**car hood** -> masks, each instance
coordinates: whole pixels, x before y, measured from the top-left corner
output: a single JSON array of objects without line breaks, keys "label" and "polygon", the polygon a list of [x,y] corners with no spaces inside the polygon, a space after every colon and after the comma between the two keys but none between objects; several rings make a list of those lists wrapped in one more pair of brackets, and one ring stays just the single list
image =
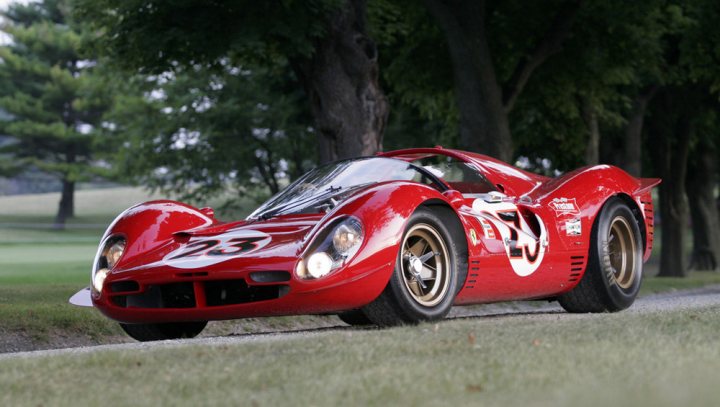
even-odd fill
[{"label": "car hood", "polygon": [[311,232],[325,214],[304,214],[300,215],[290,215],[264,220],[243,221],[227,223],[217,223],[174,233],[172,239],[140,256],[132,261],[122,265],[123,271],[128,271],[168,266],[181,269],[213,269],[222,265],[257,263],[261,259],[266,263],[296,259],[300,254]]}]

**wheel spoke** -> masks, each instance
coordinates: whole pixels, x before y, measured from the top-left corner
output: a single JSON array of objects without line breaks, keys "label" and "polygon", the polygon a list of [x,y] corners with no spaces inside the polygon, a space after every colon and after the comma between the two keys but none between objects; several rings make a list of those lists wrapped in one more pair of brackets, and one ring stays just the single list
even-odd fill
[{"label": "wheel spoke", "polygon": [[424,281],[431,278],[435,278],[437,276],[437,272],[435,268],[432,267],[427,265],[423,265],[423,268],[420,274]]},{"label": "wheel spoke", "polygon": [[426,253],[421,256],[419,256],[419,260],[424,263],[425,263],[430,259],[435,256],[439,256],[440,254],[441,253],[431,251]]},{"label": "wheel spoke", "polygon": [[421,297],[424,295],[423,290],[421,286],[417,280],[413,278],[409,283],[414,287],[413,292],[414,290],[415,294]]},{"label": "wheel spoke", "polygon": [[413,245],[409,247],[409,251],[414,255],[418,257],[420,257],[427,244],[424,240],[425,239],[419,238]]}]

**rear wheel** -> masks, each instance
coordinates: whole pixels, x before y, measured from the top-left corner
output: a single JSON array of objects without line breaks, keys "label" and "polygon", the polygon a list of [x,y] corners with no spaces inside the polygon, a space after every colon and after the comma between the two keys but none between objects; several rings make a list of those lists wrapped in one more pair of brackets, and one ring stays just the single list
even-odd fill
[{"label": "rear wheel", "polygon": [[168,323],[146,324],[130,324],[120,323],[121,328],[132,338],[142,342],[174,339],[187,338],[192,338],[200,334],[207,324],[207,321],[199,321],[197,322],[182,322]]},{"label": "rear wheel", "polygon": [[640,287],[643,265],[642,252],[643,248],[638,224],[629,207],[620,198],[611,198],[603,207],[592,229],[591,244],[587,269],[579,284],[571,291],[559,297],[559,302],[568,312],[616,312],[627,308],[634,302]]},{"label": "rear wheel", "polygon": [[385,289],[376,300],[361,309],[369,320],[378,325],[387,326],[416,323],[441,319],[448,313],[452,306],[458,286],[457,257],[458,250],[447,228],[438,215],[428,209],[420,208],[412,215],[403,236],[394,271]]}]

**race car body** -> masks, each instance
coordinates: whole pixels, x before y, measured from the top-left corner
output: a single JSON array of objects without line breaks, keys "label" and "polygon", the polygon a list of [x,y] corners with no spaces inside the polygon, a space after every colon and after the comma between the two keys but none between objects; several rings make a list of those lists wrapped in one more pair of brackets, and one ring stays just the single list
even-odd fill
[{"label": "race car body", "polygon": [[582,168],[553,179],[532,174],[486,156],[438,147],[403,150],[332,163],[310,171],[257,209],[245,221],[219,222],[209,208],[199,209],[174,201],[155,201],[136,205],[117,217],[103,236],[93,267],[91,288],[74,296],[74,303],[89,295],[92,304],[139,341],[197,335],[208,320],[295,314],[338,314],[350,324],[395,325],[444,318],[451,306],[521,299],[556,299],[570,312],[618,311],[631,305],[639,289],[643,263],[649,257],[653,242],[653,207],[650,191],[660,180],[634,178],[618,168],[606,165]]}]

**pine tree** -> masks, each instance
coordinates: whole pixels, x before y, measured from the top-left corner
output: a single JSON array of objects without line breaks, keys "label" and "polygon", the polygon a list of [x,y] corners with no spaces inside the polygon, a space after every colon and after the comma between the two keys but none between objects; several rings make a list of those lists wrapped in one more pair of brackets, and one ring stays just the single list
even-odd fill
[{"label": "pine tree", "polygon": [[89,178],[101,171],[93,159],[93,139],[107,105],[108,95],[102,91],[103,85],[94,73],[95,61],[83,57],[79,51],[83,36],[82,31],[68,20],[68,10],[64,0],[46,0],[40,3],[12,4],[2,14],[5,20],[1,28],[12,39],[0,48],[0,108],[10,115],[10,120],[0,122],[0,133],[10,136],[13,142],[0,149],[0,170],[9,173],[35,168],[54,175],[62,182],[62,193],[55,222],[56,228],[63,229],[67,218],[74,217],[74,194],[76,183]]}]

